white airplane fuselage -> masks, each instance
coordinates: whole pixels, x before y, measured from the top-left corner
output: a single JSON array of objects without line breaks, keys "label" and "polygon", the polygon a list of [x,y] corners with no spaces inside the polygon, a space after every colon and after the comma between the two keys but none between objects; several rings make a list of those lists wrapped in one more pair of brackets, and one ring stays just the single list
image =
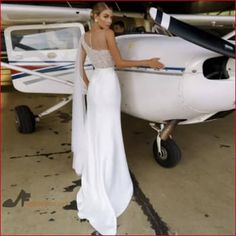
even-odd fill
[{"label": "white airplane fuselage", "polygon": [[[132,68],[116,69],[120,82],[122,97],[122,111],[133,116],[153,122],[162,123],[166,121],[176,119],[183,120],[180,124],[196,123],[204,121],[218,112],[234,109],[235,77],[234,59],[229,58],[225,58],[218,54],[186,41],[178,37],[171,37],[153,34],[131,34],[117,37],[117,43],[123,58],[127,59],[140,60],[158,57],[165,66],[163,70],[156,70],[148,68]],[[63,49],[66,38],[61,41],[62,49],[58,50],[52,48],[41,50],[24,50],[19,47],[28,43],[28,38],[21,40],[18,49],[12,45],[11,32],[19,28],[13,27],[6,29],[5,36],[8,39],[7,44],[9,62],[15,65],[32,69],[37,69],[38,72],[54,76],[62,80],[73,82],[74,68],[77,41],[84,32],[82,25],[78,23],[73,25],[72,23],[59,26],[64,30],[67,27],[79,27],[79,33],[74,33],[75,41],[71,47],[67,49]],[[17,72],[12,76],[14,86],[18,91],[33,93],[73,94],[73,87],[68,85],[62,84],[32,75]],[[93,72],[93,68],[88,58],[84,66],[89,79]],[[48,45],[57,41],[56,34],[49,32],[43,40],[49,40]],[[54,29],[56,24],[46,27]],[[25,30],[32,28],[34,26],[26,26]],[[45,26],[36,26],[34,28],[40,28]],[[40,37],[40,34],[36,34],[35,37]],[[224,70],[223,76],[220,71]]]}]

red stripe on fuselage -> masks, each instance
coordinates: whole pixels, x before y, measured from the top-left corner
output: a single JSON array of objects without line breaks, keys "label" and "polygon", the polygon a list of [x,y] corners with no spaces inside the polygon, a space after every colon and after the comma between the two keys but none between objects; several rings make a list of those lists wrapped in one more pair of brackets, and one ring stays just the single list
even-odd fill
[{"label": "red stripe on fuselage", "polygon": [[[26,65],[28,66],[24,65],[16,65],[19,67],[24,68],[30,70],[35,70],[48,67],[49,66],[30,66]],[[11,68],[11,75],[19,74],[20,73],[25,73],[20,71],[14,70],[12,70]]]}]

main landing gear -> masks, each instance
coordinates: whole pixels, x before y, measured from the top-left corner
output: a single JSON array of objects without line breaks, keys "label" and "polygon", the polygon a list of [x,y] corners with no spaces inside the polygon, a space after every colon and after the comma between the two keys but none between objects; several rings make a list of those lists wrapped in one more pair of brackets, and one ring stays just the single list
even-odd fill
[{"label": "main landing gear", "polygon": [[36,122],[39,122],[41,118],[59,109],[68,103],[72,100],[72,96],[70,96],[66,98],[63,98],[61,102],[57,104],[43,112],[37,115],[34,115],[30,108],[28,106],[24,105],[22,105],[15,107],[15,119],[17,130],[21,133],[27,134],[28,133],[33,133],[35,130],[36,126]]},{"label": "main landing gear", "polygon": [[179,121],[177,120],[171,120],[167,125],[161,124],[158,128],[158,125],[154,123],[150,123],[150,125],[153,129],[157,131],[157,136],[153,143],[153,150],[154,158],[158,164],[162,166],[162,167],[169,168],[176,166],[179,162],[181,158],[181,152],[179,148],[171,136],[171,133],[176,125],[177,125]]}]

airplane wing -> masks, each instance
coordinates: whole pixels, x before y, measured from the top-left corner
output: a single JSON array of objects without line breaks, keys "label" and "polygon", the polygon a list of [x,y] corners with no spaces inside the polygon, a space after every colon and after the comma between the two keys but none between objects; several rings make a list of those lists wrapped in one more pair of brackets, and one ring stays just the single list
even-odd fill
[{"label": "airplane wing", "polygon": [[[206,15],[188,14],[171,14],[169,15],[179,20],[189,24],[198,26],[215,27],[220,27],[224,26],[225,27],[229,27],[233,28],[235,23],[235,21],[234,16],[211,15]],[[113,15],[117,17],[124,17],[140,19],[144,19],[145,15],[144,13],[124,12],[123,10],[122,12],[114,11]]]},{"label": "airplane wing", "polygon": [[172,33],[186,40],[203,47],[213,51],[232,58],[235,58],[235,45],[223,39],[213,35],[205,31],[199,29],[193,26],[176,19],[173,17],[160,11],[155,8],[150,8],[149,12],[151,16],[156,23],[161,25],[164,28],[168,30]]},{"label": "airplane wing", "polygon": [[[3,25],[17,24],[28,23],[26,22],[33,23],[46,22],[44,23],[61,22],[68,22],[77,21],[84,22],[89,20],[90,16],[91,8],[73,8],[53,6],[26,5],[22,4],[1,4],[1,10],[2,14],[1,18]],[[222,16],[187,14],[170,14],[175,18],[190,24],[192,25],[220,27],[227,26],[234,27],[234,16]],[[132,18],[143,19],[145,15],[144,13],[137,13],[125,11],[114,11],[114,16],[119,17],[127,17]]]},{"label": "airplane wing", "polygon": [[1,4],[1,19],[2,25],[22,24],[31,23],[29,24],[45,22],[46,23],[73,22],[77,21],[82,22],[87,22],[90,18],[91,9],[79,8],[57,7],[31,5],[9,4]]},{"label": "airplane wing", "polygon": [[235,17],[233,16],[212,15],[207,15],[181,14],[171,14],[171,16],[179,20],[189,24],[197,26],[212,27],[227,27],[234,28],[235,22]]}]

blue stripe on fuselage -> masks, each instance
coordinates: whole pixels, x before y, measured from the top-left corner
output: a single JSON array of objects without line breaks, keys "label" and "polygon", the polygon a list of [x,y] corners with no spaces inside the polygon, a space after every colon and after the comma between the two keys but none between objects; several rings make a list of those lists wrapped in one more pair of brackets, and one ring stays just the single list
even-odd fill
[{"label": "blue stripe on fuselage", "polygon": [[[52,72],[63,71],[67,70],[74,69],[74,63],[70,63],[70,64],[59,66],[51,67],[51,66],[49,67],[36,70],[34,71],[41,73],[47,73]],[[134,69],[114,69],[117,71],[135,72],[138,73],[147,73],[147,71],[144,71],[140,70],[140,69],[144,68],[145,69],[151,69],[147,67],[139,67],[139,70],[137,68],[136,70]],[[168,71],[175,71],[184,72],[185,70],[185,68],[181,67],[165,67],[162,71],[163,74]],[[30,74],[23,72],[22,73],[16,74],[12,76],[12,78],[13,80],[18,79],[24,77],[31,76]],[[88,64],[84,66],[87,67],[91,67],[94,69],[93,65],[92,64]],[[158,74],[161,72],[159,71],[154,71],[151,73]]]}]

